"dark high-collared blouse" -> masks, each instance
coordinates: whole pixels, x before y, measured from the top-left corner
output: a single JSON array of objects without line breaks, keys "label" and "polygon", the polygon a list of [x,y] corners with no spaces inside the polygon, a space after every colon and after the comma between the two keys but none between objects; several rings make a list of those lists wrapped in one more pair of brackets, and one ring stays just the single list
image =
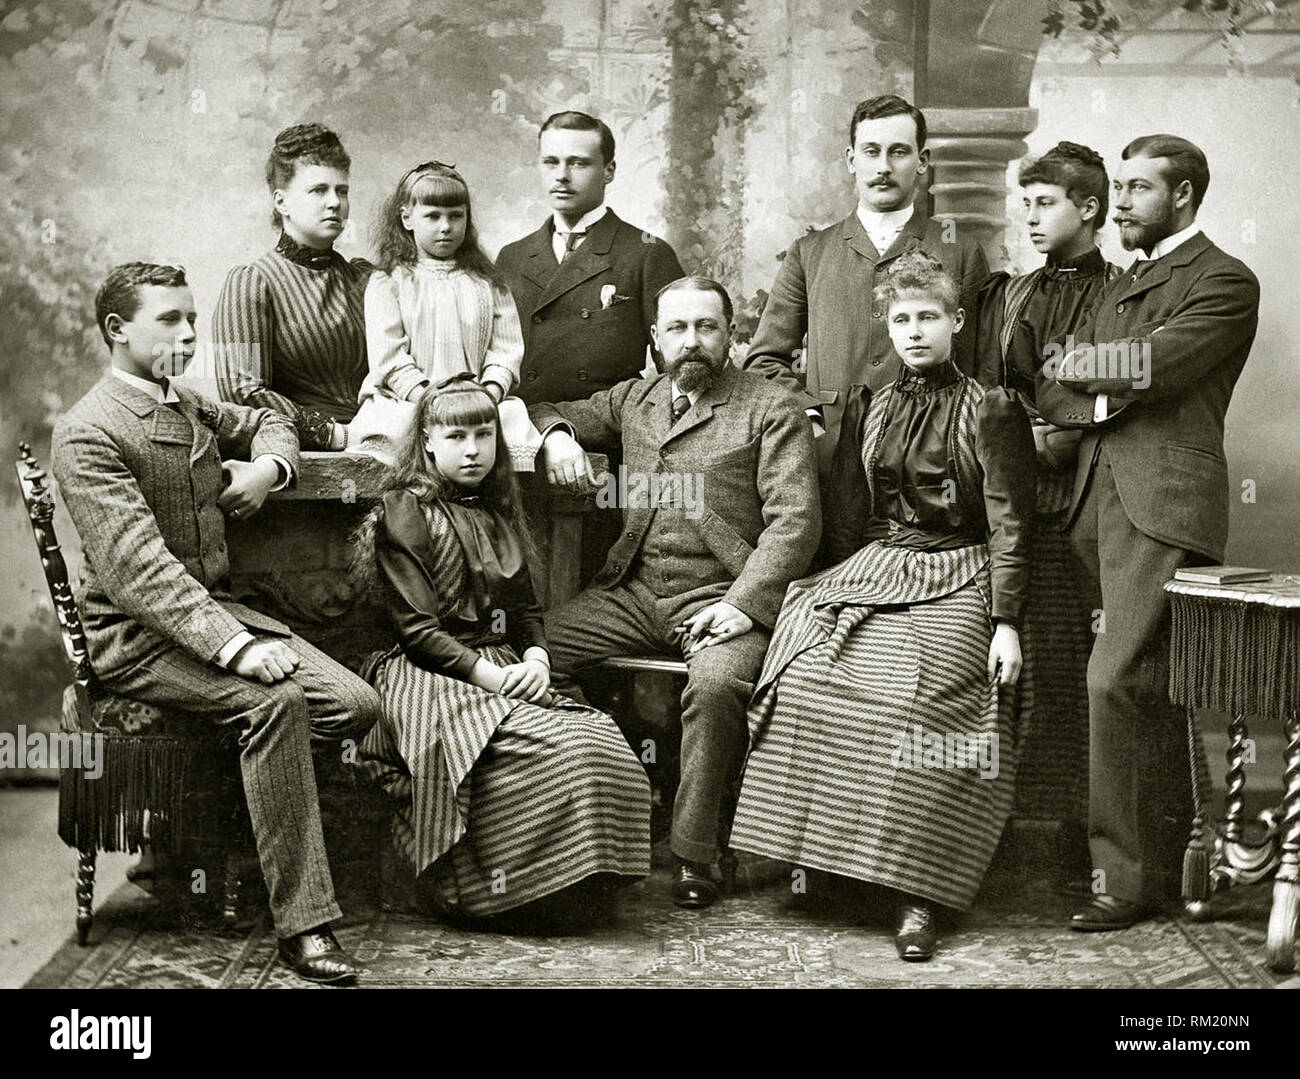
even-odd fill
[{"label": "dark high-collared blouse", "polygon": [[[387,607],[402,648],[413,663],[432,672],[467,679],[485,644],[507,643],[521,656],[528,647],[546,647],[542,613],[536,600],[523,548],[508,523],[474,496],[445,499],[424,507],[411,491],[403,489],[385,493],[377,526],[375,551],[378,574],[385,587]],[[504,626],[494,617],[497,608],[504,612]]]},{"label": "dark high-collared blouse", "polygon": [[358,392],[368,372],[363,297],[373,266],[363,259],[349,260],[332,249],[324,250],[301,246],[283,232],[275,249],[251,263],[230,270],[212,316],[218,387],[221,398],[256,407],[267,407],[294,420],[303,450],[328,448],[331,420],[350,422],[358,407]]},{"label": "dark high-collared blouse", "polygon": [[882,389],[874,402],[867,387],[855,387],[850,395],[833,465],[827,512],[827,558],[835,564],[854,553],[872,536],[887,545],[921,551],[942,551],[982,543],[988,544],[994,618],[1018,624],[1022,616],[1029,585],[1029,547],[1036,492],[1037,463],[1027,413],[1016,394],[998,386],[987,390],[949,364],[923,374],[904,365],[895,383]]},{"label": "dark high-collared blouse", "polygon": [[[1034,400],[1034,377],[1047,358],[1043,352],[1046,344],[1080,325],[1108,279],[1108,264],[1095,246],[1081,257],[1067,260],[1050,259],[1038,272],[1033,289],[1020,313],[1004,364],[1001,384],[1025,394],[1030,401]],[[1001,340],[1006,304],[1006,288],[1012,277],[1003,271],[991,276],[981,290],[977,304],[978,321],[976,346],[981,356],[996,357],[1001,354]]]}]

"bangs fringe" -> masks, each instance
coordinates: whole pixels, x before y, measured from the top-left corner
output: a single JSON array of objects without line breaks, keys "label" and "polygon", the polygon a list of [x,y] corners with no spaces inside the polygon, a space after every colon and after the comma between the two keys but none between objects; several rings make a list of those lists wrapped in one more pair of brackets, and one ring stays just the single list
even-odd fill
[{"label": "bangs fringe", "polygon": [[448,426],[468,426],[496,422],[498,418],[497,409],[491,398],[484,390],[477,388],[467,388],[463,390],[445,391],[428,391],[437,393],[435,399],[431,402],[426,414],[426,423]]},{"label": "bangs fringe", "polygon": [[420,176],[413,184],[410,193],[410,204],[444,207],[468,206],[469,200],[468,189],[464,182],[453,176],[427,173]]}]

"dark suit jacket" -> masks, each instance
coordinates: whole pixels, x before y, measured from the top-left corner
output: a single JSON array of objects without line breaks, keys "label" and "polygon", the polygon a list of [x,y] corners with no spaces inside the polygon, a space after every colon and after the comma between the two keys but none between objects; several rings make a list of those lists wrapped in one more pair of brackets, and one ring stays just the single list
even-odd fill
[{"label": "dark suit jacket", "polygon": [[243,628],[285,636],[291,631],[283,624],[229,599],[229,567],[223,515],[215,500],[222,489],[222,458],[276,453],[297,470],[298,442],[292,421],[271,411],[209,401],[178,385],[182,415],[108,374],[56,423],[51,464],[64,502],[82,540],[83,558],[79,602],[93,668],[101,678],[124,671],[176,644],[206,663]]},{"label": "dark suit jacket", "polygon": [[[802,236],[792,244],[778,271],[744,365],[799,392],[805,408],[820,407],[830,436],[835,437],[850,387],[863,384],[876,391],[896,380],[901,362],[889,338],[884,312],[874,309],[872,290],[892,262],[902,253],[918,248],[940,259],[957,280],[968,328],[956,335],[954,357],[959,368],[985,385],[995,385],[999,376],[996,362],[985,372],[976,369],[974,320],[976,295],[990,272],[982,248],[958,232],[954,242],[945,242],[945,225],[915,212],[886,253],[877,252],[855,212],[834,226]],[[804,375],[794,365],[794,352],[806,347]]]},{"label": "dark suit jacket", "polygon": [[[580,400],[639,374],[644,366],[657,291],[684,273],[669,244],[620,220],[610,209],[561,267],[557,264],[552,247],[553,222],[550,218],[535,232],[502,248],[496,263],[514,295],[524,335],[525,347],[518,392],[525,402]],[[616,300],[603,308],[601,294],[604,286],[614,286]]]},{"label": "dark suit jacket", "polygon": [[[531,407],[530,412],[539,430],[566,421],[586,448],[612,448],[621,444],[628,473],[678,472],[702,475],[703,513],[693,522],[701,540],[735,579],[724,599],[769,629],[773,626],[788,584],[806,571],[818,546],[822,524],[811,428],[794,395],[772,382],[727,364],[696,403],[675,425],[671,422],[672,383],[667,375],[625,381],[584,401]],[[653,508],[625,507],[624,529],[593,585],[608,588],[620,584],[634,564],[654,514]]]},{"label": "dark suit jacket", "polygon": [[[1100,449],[1104,445],[1122,502],[1134,526],[1156,540],[1222,561],[1228,532],[1228,477],[1223,445],[1224,422],[1232,391],[1246,361],[1257,328],[1260,285],[1250,269],[1199,233],[1153,264],[1140,278],[1126,271],[1105,287],[1089,317],[1074,332],[1075,344],[1136,347],[1147,356],[1148,386],[1135,385],[1133,378],[1105,378],[1067,369],[1050,379],[1046,363],[1038,378],[1037,403],[1045,418],[1062,426],[1085,426],[1070,515],[1076,514]],[[1100,393],[1108,394],[1111,416],[1098,426],[1091,425],[1093,402]]]}]

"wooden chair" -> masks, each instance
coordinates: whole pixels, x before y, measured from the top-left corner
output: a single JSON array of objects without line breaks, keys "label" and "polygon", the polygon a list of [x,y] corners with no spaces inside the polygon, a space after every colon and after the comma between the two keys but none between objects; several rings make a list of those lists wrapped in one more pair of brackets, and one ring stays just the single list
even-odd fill
[{"label": "wooden chair", "polygon": [[[584,495],[555,490],[553,494],[548,534],[544,537],[547,554],[542,582],[536,582],[540,600],[546,608],[566,601],[578,591],[583,519],[595,509],[594,493]],[[639,656],[627,655],[612,657],[597,665],[597,670],[624,672],[635,679],[639,676],[667,673],[684,683],[687,673],[686,661],[666,653],[658,656]],[[726,797],[719,839],[719,866],[725,890],[733,890],[739,861],[729,845],[730,823],[739,791],[730,791]],[[601,454],[588,454],[594,474],[599,475],[608,469],[608,458]]]},{"label": "wooden chair", "polygon": [[19,444],[18,478],[73,678],[63,697],[62,734],[97,739],[102,773],[93,779],[80,767],[60,767],[58,832],[61,839],[79,852],[76,894],[78,942],[85,946],[92,923],[97,851],[152,852],[179,859],[197,850],[219,852],[226,857],[222,917],[228,926],[237,920],[241,866],[248,862],[252,841],[237,763],[237,748],[232,737],[184,713],[164,710],[110,693],[102,687],[91,668],[83,628],[53,524],[55,500],[48,478],[26,443]]}]

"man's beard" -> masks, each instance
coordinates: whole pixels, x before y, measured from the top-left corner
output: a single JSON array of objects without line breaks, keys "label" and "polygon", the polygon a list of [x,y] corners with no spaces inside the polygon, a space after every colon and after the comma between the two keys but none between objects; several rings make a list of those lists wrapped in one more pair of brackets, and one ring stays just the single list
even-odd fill
[{"label": "man's beard", "polygon": [[666,364],[670,376],[678,388],[688,393],[707,388],[713,381],[721,364],[716,364],[713,358],[708,353],[698,349],[694,349],[681,354],[672,361]]},{"label": "man's beard", "polygon": [[1160,218],[1145,223],[1132,225],[1120,229],[1121,243],[1125,250],[1130,251],[1138,249],[1149,252],[1153,250],[1156,244],[1173,233],[1173,206],[1170,202],[1164,207],[1164,212]]}]

